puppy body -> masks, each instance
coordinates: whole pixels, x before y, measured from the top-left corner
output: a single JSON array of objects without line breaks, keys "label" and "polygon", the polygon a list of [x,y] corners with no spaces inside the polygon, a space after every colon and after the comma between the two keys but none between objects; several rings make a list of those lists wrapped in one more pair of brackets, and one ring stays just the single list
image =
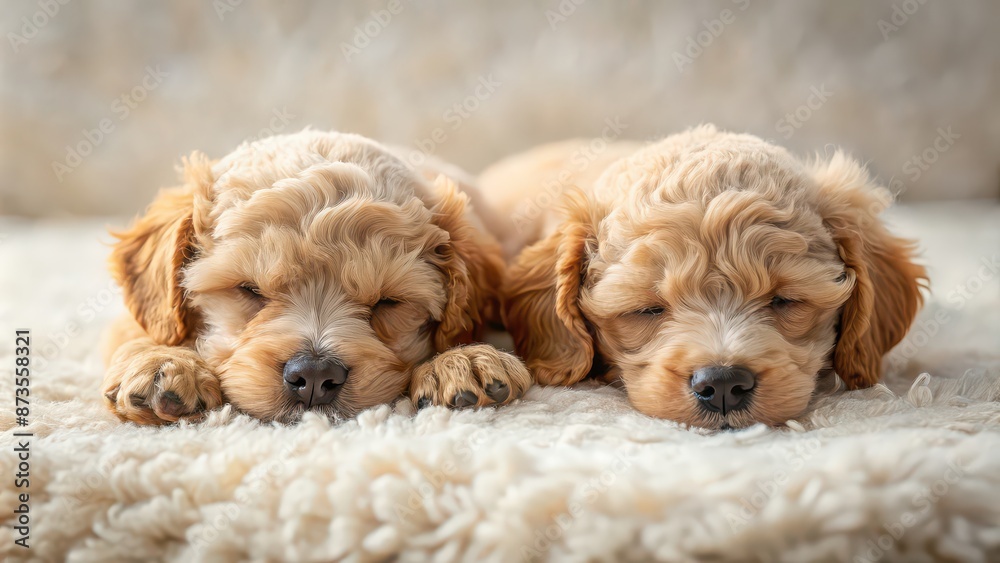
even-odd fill
[{"label": "puppy body", "polygon": [[490,166],[480,177],[480,196],[484,201],[483,205],[495,215],[507,219],[493,228],[508,260],[512,260],[522,249],[548,236],[556,230],[564,218],[565,201],[571,191],[580,190],[592,195],[598,184],[597,180],[605,170],[618,160],[642,149],[642,143],[624,141],[607,144],[602,141],[595,148],[589,139],[575,139],[540,146],[523,153],[506,158]]},{"label": "puppy body", "polygon": [[[518,217],[513,203],[539,193],[557,177],[564,187],[531,225],[509,224],[507,252],[515,256],[504,292],[504,316],[519,351],[538,383],[568,385],[596,372],[622,379],[633,405],[647,414],[706,427],[739,427],[755,422],[780,423],[804,412],[821,377],[834,369],[850,388],[868,387],[879,380],[882,356],[904,336],[920,305],[925,271],[912,261],[912,244],[891,236],[877,216],[889,200],[858,164],[839,153],[827,162],[807,163],[753,136],[724,133],[706,125],[647,146],[611,145],[584,168],[572,157],[586,144],[571,142],[545,146],[499,163],[482,174],[479,182],[492,206]],[[707,377],[722,377],[713,388],[698,382]],[[728,408],[718,395],[732,384]],[[733,373],[748,380],[734,385]]]},{"label": "puppy body", "polygon": [[[519,396],[531,381],[517,359],[483,346],[451,347],[477,341],[485,328],[499,321],[499,284],[504,272],[499,246],[468,202],[472,183],[457,184],[431,165],[417,171],[385,147],[358,135],[306,131],[246,144],[214,164],[198,153],[185,162],[183,186],[163,191],[131,229],[120,234],[110,260],[112,274],[121,285],[130,314],[108,333],[106,352],[110,366],[103,386],[109,407],[124,420],[153,424],[171,422],[227,400],[243,411],[265,420],[294,420],[310,407],[332,415],[350,416],[364,408],[392,400],[411,389],[432,403],[446,404],[465,391],[463,404],[506,402]],[[495,381],[507,387],[507,396],[496,402],[484,388]]]}]

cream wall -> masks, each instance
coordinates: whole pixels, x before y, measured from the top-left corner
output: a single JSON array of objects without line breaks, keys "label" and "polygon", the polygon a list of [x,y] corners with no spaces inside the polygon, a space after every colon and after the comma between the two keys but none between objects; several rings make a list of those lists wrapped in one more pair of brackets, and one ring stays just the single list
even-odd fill
[{"label": "cream wall", "polygon": [[[1000,32],[1000,3],[985,0],[954,2],[937,0],[810,2],[748,0],[687,3],[579,0],[536,2],[441,1],[303,2],[204,1],[138,2],[41,0],[5,4],[0,23],[7,39],[0,49],[0,214],[44,216],[133,213],[146,204],[157,187],[171,183],[179,157],[196,148],[218,157],[249,136],[299,130],[306,125],[356,132],[433,153],[475,171],[502,156],[540,142],[581,135],[601,135],[609,121],[624,124],[623,138],[651,139],[703,121],[768,137],[799,152],[828,152],[835,144],[848,148],[907,199],[995,197],[1000,193]],[[90,153],[76,161],[66,147]]]}]

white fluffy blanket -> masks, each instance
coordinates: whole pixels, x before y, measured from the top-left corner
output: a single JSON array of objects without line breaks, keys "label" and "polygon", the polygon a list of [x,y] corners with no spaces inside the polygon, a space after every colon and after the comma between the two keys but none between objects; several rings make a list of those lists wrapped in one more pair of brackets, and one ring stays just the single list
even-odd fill
[{"label": "white fluffy blanket", "polygon": [[[357,561],[702,560],[989,561],[1000,557],[1000,322],[1000,205],[936,204],[897,210],[892,217],[898,230],[921,239],[935,292],[908,340],[892,355],[887,385],[818,399],[814,411],[784,428],[754,427],[743,431],[712,434],[636,415],[618,390],[585,385],[574,389],[535,388],[518,404],[498,411],[452,412],[435,407],[415,414],[407,404],[377,407],[348,422],[334,423],[312,416],[295,426],[265,425],[223,408],[201,424],[158,429],[123,425],[103,410],[97,388],[103,370],[95,348],[104,323],[121,311],[120,300],[104,271],[101,223],[0,221],[0,521],[0,553],[9,559],[92,561],[131,560],[353,560]],[[15,546],[14,510],[18,508],[13,403],[14,328],[32,328],[33,379],[31,384],[30,445],[30,550]]]}]

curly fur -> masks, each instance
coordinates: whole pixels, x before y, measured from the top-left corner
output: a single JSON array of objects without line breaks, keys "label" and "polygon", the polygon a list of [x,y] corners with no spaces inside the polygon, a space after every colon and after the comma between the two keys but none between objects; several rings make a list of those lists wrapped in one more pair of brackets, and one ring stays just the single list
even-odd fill
[{"label": "curly fur", "polygon": [[[561,221],[520,252],[509,271],[503,299],[506,324],[538,383],[567,386],[597,372],[622,380],[635,407],[647,414],[707,427],[744,427],[754,422],[781,423],[804,412],[813,395],[818,377],[834,368],[850,388],[868,387],[879,381],[882,356],[903,338],[920,305],[925,270],[913,262],[913,244],[892,236],[877,217],[886,201],[861,166],[838,152],[830,161],[804,162],[753,136],[725,133],[705,125],[642,148],[610,146],[609,155],[626,154],[601,168],[570,178],[557,206],[567,210]],[[568,157],[579,143],[551,145],[507,160],[481,175],[484,193],[536,193],[550,179],[574,169]],[[743,366],[757,374],[750,408],[724,415],[701,409],[689,386],[693,371],[710,365]]]},{"label": "curly fur", "polygon": [[[197,153],[184,163],[184,186],[162,191],[144,215],[118,237],[110,262],[113,275],[122,286],[130,314],[112,334],[105,390],[109,406],[124,419],[145,423],[170,422],[218,405],[224,400],[260,419],[296,420],[304,407],[285,391],[281,368],[300,350],[337,358],[351,372],[333,404],[322,408],[326,414],[350,416],[365,408],[390,401],[407,391],[414,367],[453,346],[476,341],[486,327],[499,322],[499,285],[504,275],[500,248],[468,203],[472,185],[462,185],[432,168],[415,170],[387,148],[356,135],[307,131],[246,144],[216,163]],[[455,384],[466,385],[475,374],[462,373]]]}]

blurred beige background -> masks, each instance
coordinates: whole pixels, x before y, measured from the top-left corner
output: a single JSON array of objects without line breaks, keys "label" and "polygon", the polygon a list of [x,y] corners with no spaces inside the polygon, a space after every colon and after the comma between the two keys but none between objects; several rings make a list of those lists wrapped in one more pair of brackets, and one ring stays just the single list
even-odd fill
[{"label": "blurred beige background", "polygon": [[547,140],[603,134],[611,121],[623,124],[622,138],[652,139],[704,121],[770,138],[800,153],[827,153],[839,144],[861,158],[905,200],[995,198],[1000,194],[1000,33],[1000,3],[984,0],[949,2],[926,0],[811,2],[746,0],[679,3],[558,0],[527,2],[373,0],[369,2],[256,2],[249,0],[142,2],[39,0],[6,4],[0,22],[7,40],[0,50],[0,214],[34,216],[131,214],[144,206],[158,187],[172,183],[178,158],[196,148],[220,157],[244,139],[312,127],[351,131],[437,155],[475,172],[499,157]]}]

